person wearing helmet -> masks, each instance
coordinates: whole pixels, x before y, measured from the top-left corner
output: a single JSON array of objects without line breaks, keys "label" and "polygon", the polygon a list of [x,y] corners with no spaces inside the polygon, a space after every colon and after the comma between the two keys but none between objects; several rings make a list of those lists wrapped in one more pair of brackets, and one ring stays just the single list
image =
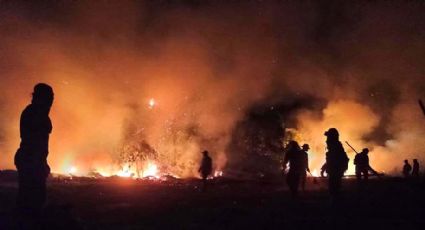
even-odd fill
[{"label": "person wearing helmet", "polygon": [[326,156],[326,169],[328,176],[328,186],[331,197],[335,198],[339,195],[341,187],[342,178],[345,172],[348,168],[348,162],[349,160],[345,151],[339,139],[339,134],[336,128],[331,128],[323,134],[327,137],[326,142],[327,149]]},{"label": "person wearing helmet", "polygon": [[360,153],[357,153],[354,159],[355,170],[357,181],[360,182],[365,181],[365,183],[368,179],[369,173],[370,170],[373,174],[378,175],[380,175],[370,166],[369,162],[369,158],[368,156],[369,150],[368,148],[364,148]]}]

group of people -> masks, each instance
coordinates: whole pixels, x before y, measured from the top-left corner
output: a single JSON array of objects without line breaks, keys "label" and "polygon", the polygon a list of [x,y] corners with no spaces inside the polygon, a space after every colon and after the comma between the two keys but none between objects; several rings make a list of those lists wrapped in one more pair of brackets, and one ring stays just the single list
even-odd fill
[{"label": "group of people", "polygon": [[[322,176],[325,171],[328,175],[329,191],[332,196],[336,196],[339,192],[341,185],[341,181],[345,171],[348,169],[348,163],[349,159],[339,139],[339,134],[336,128],[331,128],[323,134],[327,137],[326,142],[327,149],[326,156],[326,162],[322,168]],[[293,196],[298,196],[298,191],[300,184],[303,190],[305,189],[306,174],[311,172],[308,166],[308,156],[307,152],[309,148],[308,144],[303,144],[302,149],[296,141],[290,141],[287,146],[283,162],[283,172],[285,172],[287,166],[289,163],[289,169],[286,178],[287,183]]]},{"label": "group of people", "polygon": [[308,166],[308,155],[307,151],[309,150],[309,144],[304,144],[301,148],[296,141],[290,141],[288,144],[286,153],[285,154],[283,162],[283,171],[285,172],[288,162],[290,167],[289,168],[287,176],[287,182],[290,189],[293,195],[297,195],[299,186],[301,185],[302,189],[305,190],[305,186],[307,174],[310,170]]},{"label": "group of people", "polygon": [[[336,128],[331,128],[323,134],[327,137],[326,144],[327,149],[326,156],[326,161],[321,168],[321,176],[324,177],[327,172],[329,189],[330,195],[334,197],[338,195],[341,185],[341,180],[345,172],[348,168],[349,159],[339,139],[339,134]],[[285,172],[288,164],[289,164],[289,169],[286,176],[286,180],[291,192],[294,197],[298,196],[299,186],[304,192],[307,173],[311,173],[308,164],[308,156],[309,144],[304,144],[301,149],[297,141],[290,141],[287,146],[283,162],[283,172]],[[370,149],[364,148],[360,153],[356,152],[354,160],[356,178],[359,184],[362,184],[368,181],[369,173],[370,172],[378,177],[382,175],[371,167],[368,154]],[[407,159],[404,161],[403,174],[406,177],[419,177],[419,163],[417,159],[413,159],[413,167],[409,164]]]},{"label": "group of people", "polygon": [[[53,103],[54,95],[53,90],[49,85],[42,83],[35,85],[32,97],[32,102],[24,110],[21,115],[20,122],[20,133],[21,141],[20,146],[15,156],[15,164],[18,170],[19,182],[19,190],[17,200],[18,208],[24,218],[36,218],[40,214],[46,199],[46,179],[50,173],[50,169],[47,162],[48,150],[49,136],[52,130],[52,124],[49,117],[50,109]],[[327,152],[326,153],[326,163],[323,165],[321,174],[327,173],[329,186],[329,191],[332,196],[337,196],[340,190],[342,178],[348,167],[349,159],[339,139],[339,134],[336,128],[331,128],[325,132]],[[308,165],[308,156],[309,144],[304,144],[301,148],[296,141],[290,141],[283,161],[283,169],[289,162],[289,169],[287,175],[287,182],[293,195],[297,197],[299,185],[304,191],[306,182],[307,172],[310,173]],[[354,162],[356,166],[356,175],[358,179],[363,179],[367,180],[369,171],[376,174],[378,173],[370,167],[368,155],[369,150],[366,147],[362,152],[356,155]],[[212,173],[212,160],[207,151],[203,151],[203,157],[199,171],[203,180],[203,190],[206,189],[208,176]],[[413,170],[406,159],[403,171],[404,175],[409,177],[410,173],[414,176],[419,176],[419,164],[415,158],[413,165]]]},{"label": "group of people", "polygon": [[415,177],[419,177],[419,163],[417,159],[413,159],[413,168],[409,163],[407,159],[405,161],[404,159],[403,174],[406,178],[411,176]]}]

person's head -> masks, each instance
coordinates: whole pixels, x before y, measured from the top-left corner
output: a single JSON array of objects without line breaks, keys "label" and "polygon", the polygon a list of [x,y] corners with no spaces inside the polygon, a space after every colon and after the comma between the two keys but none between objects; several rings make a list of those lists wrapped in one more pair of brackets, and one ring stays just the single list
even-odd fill
[{"label": "person's head", "polygon": [[368,148],[364,148],[362,151],[362,153],[367,154],[369,153],[369,149]]},{"label": "person's head", "polygon": [[413,162],[416,163],[418,162],[417,159],[413,159]]},{"label": "person's head", "polygon": [[207,150],[204,150],[202,153],[204,157],[207,157],[209,153],[208,152]]},{"label": "person's head", "polygon": [[407,159],[403,161],[405,162],[403,163],[408,164],[408,160]]},{"label": "person's head", "polygon": [[302,150],[307,151],[310,149],[309,145],[307,144],[303,144],[302,146]]},{"label": "person's head", "polygon": [[288,151],[300,150],[300,147],[297,141],[292,141],[294,140],[290,141],[289,142],[287,146],[288,148]]},{"label": "person's head", "polygon": [[44,107],[49,108],[52,106],[54,98],[54,95],[52,87],[47,84],[43,83],[39,83],[34,86],[34,90],[32,94],[32,104]]},{"label": "person's head", "polygon": [[326,135],[328,139],[332,139],[337,140],[339,139],[339,134],[336,128],[331,128],[329,129],[324,133],[325,137]]}]

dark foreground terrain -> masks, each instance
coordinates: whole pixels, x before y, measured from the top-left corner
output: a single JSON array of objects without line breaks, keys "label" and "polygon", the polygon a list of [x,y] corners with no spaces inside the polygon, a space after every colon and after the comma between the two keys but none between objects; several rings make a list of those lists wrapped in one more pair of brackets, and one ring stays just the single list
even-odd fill
[{"label": "dark foreground terrain", "polygon": [[[310,178],[308,191],[302,194],[299,200],[292,199],[284,183],[277,181],[238,181],[221,178],[216,180],[206,193],[200,192],[198,180],[146,181],[138,181],[127,179],[53,181],[49,181],[49,205],[46,210],[44,224],[52,229],[425,229],[425,191],[422,179],[417,181],[407,181],[397,178],[372,179],[367,188],[359,190],[352,179],[344,179],[344,192],[340,201],[332,203],[327,194],[325,180],[319,179],[313,184]],[[0,182],[0,229],[15,229],[17,220],[14,202],[17,190],[16,182]]]}]

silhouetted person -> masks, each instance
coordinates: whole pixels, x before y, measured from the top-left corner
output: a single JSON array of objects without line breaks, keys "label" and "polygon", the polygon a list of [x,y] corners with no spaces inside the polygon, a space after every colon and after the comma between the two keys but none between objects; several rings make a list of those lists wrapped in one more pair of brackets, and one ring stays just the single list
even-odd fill
[{"label": "silhouetted person", "polygon": [[205,191],[207,187],[207,179],[210,174],[211,176],[212,170],[212,160],[210,156],[209,158],[208,151],[207,152],[206,150],[202,152],[203,156],[200,167],[198,171],[201,175],[203,183],[203,191]]},{"label": "silhouetted person", "polygon": [[355,170],[357,181],[360,182],[363,180],[366,181],[368,180],[369,171],[376,175],[380,175],[370,166],[369,162],[369,158],[368,156],[369,150],[368,148],[364,148],[361,153],[356,154],[354,161],[355,166]]},{"label": "silhouetted person", "polygon": [[405,178],[409,177],[412,169],[412,167],[408,162],[408,160],[404,160],[403,173],[404,177],[407,177]]},{"label": "silhouetted person", "polygon": [[50,169],[47,162],[49,137],[52,130],[52,125],[49,116],[50,109],[52,105],[54,96],[52,88],[48,85],[43,83],[39,83],[34,87],[34,91],[32,95],[32,102],[24,110],[21,115],[20,122],[20,133],[21,141],[20,146],[15,155],[15,162],[18,172],[19,189],[18,193],[17,202],[18,208],[22,216],[37,219],[45,203],[46,197],[46,179],[50,172]]},{"label": "silhouetted person", "polygon": [[322,165],[321,170],[320,174],[322,176],[320,177],[325,177],[325,173],[327,173],[327,166],[326,162]]},{"label": "silhouetted person", "polygon": [[417,159],[414,159],[413,161],[412,176],[415,177],[419,177],[419,163]]},{"label": "silhouetted person", "polygon": [[327,137],[326,144],[327,144],[326,161],[326,166],[328,176],[329,188],[330,195],[334,198],[338,195],[340,190],[342,178],[344,174],[348,167],[348,162],[349,160],[341,143],[339,140],[339,133],[335,128],[331,128],[323,134]]},{"label": "silhouetted person", "polygon": [[289,171],[288,171],[286,179],[292,195],[295,197],[298,195],[298,187],[299,189],[301,179],[306,170],[305,167],[305,160],[304,155],[297,142],[295,141],[289,141],[287,149],[284,157],[283,166],[283,171],[285,171],[287,165],[289,162]]},{"label": "silhouetted person", "polygon": [[308,144],[303,144],[301,152],[302,152],[303,158],[303,166],[304,170],[301,179],[301,183],[302,191],[305,191],[306,180],[307,176],[307,172],[311,173],[310,172],[308,161],[308,151],[310,148]]}]

